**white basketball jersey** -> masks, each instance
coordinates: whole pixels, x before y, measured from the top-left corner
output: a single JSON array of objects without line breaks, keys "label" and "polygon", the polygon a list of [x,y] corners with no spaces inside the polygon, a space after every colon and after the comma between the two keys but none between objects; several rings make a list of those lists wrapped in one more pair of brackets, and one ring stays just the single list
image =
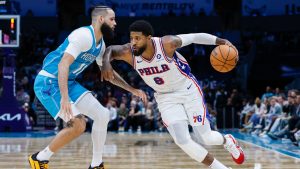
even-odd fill
[{"label": "white basketball jersey", "polygon": [[157,37],[152,37],[152,42],[155,48],[155,53],[150,61],[145,59],[141,56],[134,56],[133,62],[135,70],[136,70],[148,86],[150,86],[154,90],[159,93],[164,93],[173,92],[181,89],[193,83],[191,80],[195,80],[194,76],[191,74],[189,65],[185,60],[182,55],[175,51],[173,58],[166,56],[161,39]]}]

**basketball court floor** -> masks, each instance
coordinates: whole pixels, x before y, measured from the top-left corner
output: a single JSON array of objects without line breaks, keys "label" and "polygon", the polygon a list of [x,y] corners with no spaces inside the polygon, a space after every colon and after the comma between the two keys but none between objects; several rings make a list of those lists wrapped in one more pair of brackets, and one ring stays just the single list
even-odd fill
[{"label": "basketball court floor", "polygon": [[[108,169],[208,169],[205,166],[196,162],[189,157],[180,149],[175,145],[168,133],[130,134],[132,133],[109,133],[107,139],[104,154],[104,161]],[[222,146],[206,146],[206,148],[222,162],[233,169],[300,169],[300,148],[284,143],[277,144],[269,140],[262,140],[249,135],[244,135],[236,132],[232,132],[239,141],[240,145],[242,145],[246,154],[247,158],[243,165],[237,165],[232,161],[231,156],[227,153]],[[40,133],[29,133],[25,134],[5,133],[0,133],[0,169],[28,169],[29,167],[27,160],[27,156],[40,150],[46,146],[53,137],[53,132],[44,132]],[[92,152],[90,133],[86,133],[78,139],[74,141],[61,150],[51,158],[50,169],[87,169],[90,163]]]}]

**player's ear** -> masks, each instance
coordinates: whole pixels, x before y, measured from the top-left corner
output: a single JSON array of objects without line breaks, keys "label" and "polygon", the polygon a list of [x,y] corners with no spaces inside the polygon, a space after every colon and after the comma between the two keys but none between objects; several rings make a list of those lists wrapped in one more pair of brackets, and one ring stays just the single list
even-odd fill
[{"label": "player's ear", "polygon": [[98,17],[98,22],[102,24],[104,23],[104,16],[100,15]]},{"label": "player's ear", "polygon": [[147,37],[148,40],[151,40],[151,37],[153,36],[149,35]]}]

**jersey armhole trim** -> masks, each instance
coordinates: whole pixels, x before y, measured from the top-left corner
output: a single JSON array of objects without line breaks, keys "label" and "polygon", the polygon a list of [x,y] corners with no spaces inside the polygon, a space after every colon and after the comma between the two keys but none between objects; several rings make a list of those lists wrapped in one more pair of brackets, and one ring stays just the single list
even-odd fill
[{"label": "jersey armhole trim", "polygon": [[161,50],[164,56],[166,61],[170,63],[172,62],[172,58],[171,58],[166,55],[162,41],[162,38],[159,38],[159,42],[160,44]]},{"label": "jersey armhole trim", "polygon": [[151,40],[154,47],[154,51],[155,50],[153,55],[151,59],[152,60],[148,60],[146,59],[141,55],[140,57],[145,61],[149,63],[151,63],[154,59],[156,57],[157,51],[156,43],[154,39],[152,37]]},{"label": "jersey armhole trim", "polygon": [[179,57],[178,56],[176,53],[176,52],[175,50],[174,56],[176,56],[176,58],[177,58],[182,62],[188,65],[189,65],[188,62]]}]

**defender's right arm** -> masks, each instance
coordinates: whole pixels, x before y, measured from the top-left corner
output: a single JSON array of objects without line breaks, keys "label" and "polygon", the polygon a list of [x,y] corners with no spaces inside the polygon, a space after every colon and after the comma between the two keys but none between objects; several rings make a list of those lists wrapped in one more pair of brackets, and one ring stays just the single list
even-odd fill
[{"label": "defender's right arm", "polygon": [[114,77],[113,69],[110,62],[113,60],[122,60],[133,66],[133,62],[130,44],[128,43],[129,44],[119,45],[114,45],[107,47],[103,56],[101,72],[101,81],[105,80],[110,81],[115,78]]},{"label": "defender's right arm", "polygon": [[147,102],[147,96],[144,91],[134,88],[127,83],[118,73],[114,71],[110,63],[113,60],[122,60],[133,66],[133,62],[130,44],[127,44],[123,45],[117,45],[109,46],[106,50],[103,56],[101,71],[101,80],[105,79],[113,84],[122,88],[141,98],[145,104],[146,106]]}]

